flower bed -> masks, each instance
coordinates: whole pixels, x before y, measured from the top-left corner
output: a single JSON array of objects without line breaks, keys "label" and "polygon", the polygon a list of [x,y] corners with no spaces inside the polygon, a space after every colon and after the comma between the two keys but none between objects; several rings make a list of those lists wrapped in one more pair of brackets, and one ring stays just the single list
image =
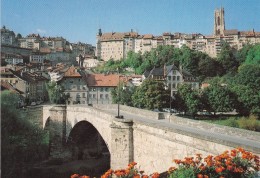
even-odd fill
[{"label": "flower bed", "polygon": [[[215,156],[209,155],[203,159],[199,153],[194,157],[187,157],[182,160],[176,159],[172,161],[176,163],[177,167],[173,167],[169,168],[167,175],[163,174],[163,175],[156,172],[150,175],[144,174],[144,171],[141,171],[136,168],[136,163],[134,162],[130,163],[126,169],[116,170],[114,171],[110,169],[106,173],[101,176],[101,178],[157,178],[161,177],[178,178],[253,178],[257,176],[257,172],[260,170],[259,161],[259,156],[255,155],[250,152],[248,152],[241,148],[237,148],[230,151],[226,151],[219,155]],[[73,178],[90,178],[87,176],[82,176],[75,174],[70,177]]]}]

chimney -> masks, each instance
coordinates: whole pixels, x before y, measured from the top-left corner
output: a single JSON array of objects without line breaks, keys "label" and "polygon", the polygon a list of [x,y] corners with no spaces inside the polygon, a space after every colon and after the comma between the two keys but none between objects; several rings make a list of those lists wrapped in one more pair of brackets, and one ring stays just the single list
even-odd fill
[{"label": "chimney", "polygon": [[163,72],[164,74],[163,73],[165,79],[166,75],[166,65],[164,64]]}]

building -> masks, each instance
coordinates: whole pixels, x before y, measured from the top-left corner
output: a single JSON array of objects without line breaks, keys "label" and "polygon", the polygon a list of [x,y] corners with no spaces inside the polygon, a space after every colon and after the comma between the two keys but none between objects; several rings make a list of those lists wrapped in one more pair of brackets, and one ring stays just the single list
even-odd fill
[{"label": "building", "polygon": [[31,54],[30,57],[30,62],[43,63],[45,63],[43,62],[47,59],[47,55],[46,54],[42,54],[38,53],[40,54]]},{"label": "building", "polygon": [[15,65],[21,63],[25,62],[24,61],[22,56],[17,54],[7,53],[1,53],[1,60],[4,60],[7,64],[11,65]]},{"label": "building", "polygon": [[214,12],[214,34],[215,36],[219,35],[223,35],[225,30],[225,24],[224,13],[224,9],[222,6],[220,9],[216,9]]},{"label": "building", "polygon": [[20,39],[19,40],[21,49],[22,48],[27,48],[32,49],[39,50],[41,45],[39,44],[41,44],[40,41],[40,35],[38,34],[30,34],[25,37]]},{"label": "building", "polygon": [[161,68],[154,68],[150,71],[146,71],[143,75],[143,80],[148,79],[156,80],[159,81],[163,81],[167,84],[168,88],[171,92],[171,96],[173,96],[173,94],[177,92],[177,87],[181,84],[187,84],[191,85],[192,89],[199,89],[199,81],[187,71],[183,69],[181,68],[183,67],[178,68],[174,65],[168,65],[170,66],[165,66]]},{"label": "building", "polygon": [[35,73],[20,71],[15,71],[11,69],[8,70],[12,73],[8,76],[11,76],[12,82],[12,86],[18,90],[22,92],[23,99],[24,97],[26,101],[24,102],[30,104],[31,102],[42,101],[46,101],[48,97],[48,96],[45,84],[47,81],[48,80],[44,77]]},{"label": "building", "polygon": [[225,28],[225,12],[223,7],[214,11],[214,27],[212,35],[205,35],[198,33],[193,34],[175,33],[166,32],[161,35],[163,36],[154,36],[150,34],[141,35],[133,31],[124,33],[115,32],[102,34],[101,28],[97,36],[97,41],[96,56],[101,59],[105,61],[111,59],[118,60],[126,58],[128,52],[131,51],[144,53],[158,47],[160,45],[170,45],[176,48],[180,48],[184,45],[188,46],[191,49],[207,53],[210,57],[217,57],[221,49],[221,45],[225,40],[232,47],[239,50],[246,44],[253,44],[260,43],[260,32],[255,32],[254,30],[244,31],[240,31],[236,29],[229,29],[231,30]]},{"label": "building", "polygon": [[67,101],[66,100],[67,104],[87,104],[87,95],[88,89],[85,78],[85,73],[79,69],[73,66],[72,66],[68,68],[67,69],[64,73],[61,80],[58,81],[58,84],[64,87],[64,93],[69,97]]},{"label": "building", "polygon": [[114,74],[104,75],[106,74],[89,74],[86,76],[86,80],[88,88],[88,104],[111,104],[112,102],[111,90],[117,87],[119,82],[119,80],[123,80],[123,78],[125,77]]},{"label": "building", "polygon": [[14,32],[9,30],[8,28],[7,30],[5,26],[3,26],[3,28],[1,30],[1,45],[17,45],[16,42],[16,37]]}]

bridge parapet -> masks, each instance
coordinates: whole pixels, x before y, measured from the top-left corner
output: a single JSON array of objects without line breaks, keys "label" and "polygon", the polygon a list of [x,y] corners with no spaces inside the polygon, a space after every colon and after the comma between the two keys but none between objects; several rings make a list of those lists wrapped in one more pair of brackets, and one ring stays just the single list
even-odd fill
[{"label": "bridge parapet", "polygon": [[176,114],[172,114],[169,118],[169,122],[172,123],[174,123],[180,125],[189,126],[192,128],[197,128],[202,130],[206,130],[213,133],[219,133],[231,136],[234,136],[244,138],[251,140],[258,141],[260,140],[260,132],[256,132],[243,129],[236,128],[209,123],[202,121],[194,120],[177,116]]}]

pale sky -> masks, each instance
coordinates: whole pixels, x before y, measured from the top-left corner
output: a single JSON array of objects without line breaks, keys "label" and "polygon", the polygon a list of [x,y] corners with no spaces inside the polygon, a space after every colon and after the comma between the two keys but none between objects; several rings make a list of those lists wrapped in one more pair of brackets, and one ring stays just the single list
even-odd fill
[{"label": "pale sky", "polygon": [[79,41],[95,45],[96,41],[96,33],[100,27],[103,33],[108,32],[127,32],[132,29],[140,34],[147,34],[160,35],[165,32],[201,33],[205,35],[209,35],[213,33],[213,27],[214,9],[224,7],[225,11],[225,19],[226,29],[251,30],[260,31],[260,0],[1,0],[1,26],[5,25],[8,29],[12,30],[16,33],[20,33],[24,36],[33,33],[38,33],[42,36],[50,36],[52,37],[61,36],[72,42],[77,42]]}]

